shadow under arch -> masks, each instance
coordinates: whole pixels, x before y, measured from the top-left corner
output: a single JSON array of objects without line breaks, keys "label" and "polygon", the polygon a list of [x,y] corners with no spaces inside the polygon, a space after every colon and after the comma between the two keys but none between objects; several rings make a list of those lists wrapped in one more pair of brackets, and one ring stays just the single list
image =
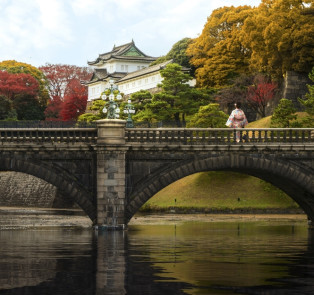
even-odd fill
[{"label": "shadow under arch", "polygon": [[79,182],[75,177],[66,171],[58,167],[54,166],[49,166],[44,163],[40,162],[28,161],[23,159],[19,159],[8,157],[2,157],[0,160],[0,171],[9,171],[20,172],[28,174],[44,180],[49,183],[55,186],[63,195],[68,197],[74,201],[90,218],[94,222],[96,219],[96,209],[92,202],[92,198],[91,193],[86,190]]},{"label": "shadow under arch", "polygon": [[216,171],[221,170],[238,172],[257,177],[270,183],[279,188],[292,198],[304,211],[310,220],[314,222],[314,175],[305,169],[292,162],[279,160],[263,155],[263,157],[256,155],[234,154],[229,155],[215,156],[199,159],[193,159],[167,165],[161,170],[159,170],[143,178],[136,186],[136,190],[131,193],[126,209],[126,224],[140,208],[144,204],[159,191],[170,184],[184,177],[195,173],[207,171]]}]

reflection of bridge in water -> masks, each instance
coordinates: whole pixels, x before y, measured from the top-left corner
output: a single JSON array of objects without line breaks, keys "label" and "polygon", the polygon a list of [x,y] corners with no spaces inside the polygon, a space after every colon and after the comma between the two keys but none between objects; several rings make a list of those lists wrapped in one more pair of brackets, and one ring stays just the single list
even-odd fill
[{"label": "reflection of bridge in water", "polygon": [[[0,231],[2,244],[0,262],[0,294],[18,295],[23,294],[44,294],[48,295],[69,294],[117,295],[130,294],[187,294],[186,290],[193,288],[206,294],[219,292],[246,294],[312,294],[313,286],[313,231],[307,229],[304,225],[293,223],[273,225],[241,223],[211,223],[199,225],[194,223],[184,226],[178,222],[177,226],[168,223],[162,228],[155,225],[130,225],[131,231],[66,231],[62,229],[49,231]],[[200,267],[204,262],[207,266],[205,270]]]},{"label": "reflection of bridge in water", "polygon": [[81,128],[47,129],[42,128],[14,129],[0,129],[1,140],[0,151],[0,170],[22,172],[38,177],[56,186],[61,194],[74,200],[98,226],[113,228],[123,228],[143,204],[164,187],[181,178],[197,172],[217,170],[236,171],[255,176],[271,183],[281,189],[297,202],[312,221],[314,218],[314,129],[240,129],[241,137],[246,139],[239,143],[234,142],[235,130],[231,129],[171,128],[158,128],[154,129],[144,128],[126,129],[124,120],[103,120],[98,122],[97,128]]}]

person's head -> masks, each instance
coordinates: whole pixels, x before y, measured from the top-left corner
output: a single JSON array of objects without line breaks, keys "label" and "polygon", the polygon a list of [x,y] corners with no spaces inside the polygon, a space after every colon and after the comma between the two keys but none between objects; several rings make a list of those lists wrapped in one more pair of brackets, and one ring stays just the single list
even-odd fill
[{"label": "person's head", "polygon": [[233,105],[238,109],[242,108],[241,107],[241,103],[239,102],[237,102]]}]

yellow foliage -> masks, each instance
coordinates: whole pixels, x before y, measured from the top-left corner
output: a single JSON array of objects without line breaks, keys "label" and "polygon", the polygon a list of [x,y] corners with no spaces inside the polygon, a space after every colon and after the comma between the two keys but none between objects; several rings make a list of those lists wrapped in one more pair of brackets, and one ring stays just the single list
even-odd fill
[{"label": "yellow foliage", "polygon": [[222,86],[228,84],[229,79],[238,74],[246,72],[248,65],[247,52],[240,42],[240,37],[239,33],[244,22],[251,10],[251,6],[245,6],[235,7],[225,7],[214,10],[211,16],[209,17],[201,35],[193,41],[187,49],[187,53],[191,58],[190,62],[197,67],[196,76],[201,87],[205,87]]},{"label": "yellow foliage", "polygon": [[242,29],[242,41],[244,46],[250,48],[252,54],[250,60],[250,67],[252,71],[266,72],[271,73],[273,77],[281,78],[287,70],[292,70],[302,72],[309,72],[314,64],[314,20],[313,13],[308,13],[314,4],[312,0],[263,0],[259,7],[255,8],[255,13],[248,16]]},{"label": "yellow foliage", "polygon": [[314,0],[263,0],[258,7],[243,6],[235,7],[225,7],[214,10],[208,19],[200,36],[192,41],[186,52],[191,58],[190,62],[197,68],[196,75],[199,86],[204,87],[219,87],[230,83],[230,79],[242,73],[267,72],[274,78],[281,79],[284,73],[290,70],[309,73],[314,65]]}]

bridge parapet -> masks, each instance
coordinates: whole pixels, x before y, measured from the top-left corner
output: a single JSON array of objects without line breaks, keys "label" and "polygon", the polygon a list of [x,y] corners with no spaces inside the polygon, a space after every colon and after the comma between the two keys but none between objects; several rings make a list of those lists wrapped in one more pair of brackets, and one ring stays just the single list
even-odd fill
[{"label": "bridge parapet", "polygon": [[194,145],[228,144],[232,143],[236,144],[236,133],[239,132],[243,143],[268,143],[272,142],[289,143],[314,143],[314,129],[310,128],[252,128],[238,129],[216,128],[136,128],[134,129],[126,129],[125,138],[127,143],[136,144],[144,144],[158,143],[171,144]]},{"label": "bridge parapet", "polygon": [[0,128],[0,138],[1,144],[20,143],[34,144],[43,143],[49,143],[53,144],[62,143],[91,143],[96,144],[97,140],[97,128],[37,128]]}]

